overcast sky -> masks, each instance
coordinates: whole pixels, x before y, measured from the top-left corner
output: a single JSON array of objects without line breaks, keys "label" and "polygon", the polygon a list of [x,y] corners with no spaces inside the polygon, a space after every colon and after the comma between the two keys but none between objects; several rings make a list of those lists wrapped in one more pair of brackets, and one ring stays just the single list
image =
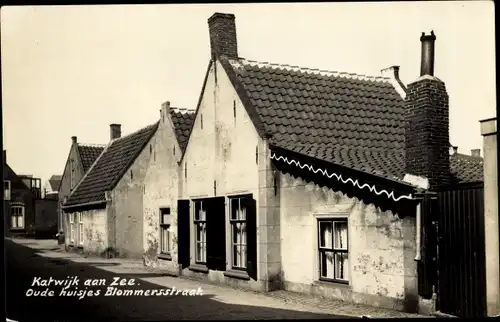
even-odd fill
[{"label": "overcast sky", "polygon": [[158,120],[161,102],[169,100],[173,106],[195,109],[210,56],[207,19],[215,12],[233,13],[236,17],[239,56],[252,60],[379,76],[380,69],[393,65],[401,65],[400,76],[405,85],[420,76],[420,34],[434,30],[437,37],[435,75],[445,82],[450,96],[450,134],[452,143],[459,146],[459,152],[470,153],[470,149],[483,147],[478,120],[495,116],[496,92],[495,78],[494,5],[492,1],[438,2],[413,2],[357,3],[190,5],[184,4],[170,5],[1,7],[3,141],[9,165],[19,174],[32,174],[46,180],[51,174],[62,174],[71,143],[71,136],[78,136],[78,142],[104,144],[109,141],[109,123],[122,123],[122,136]]}]

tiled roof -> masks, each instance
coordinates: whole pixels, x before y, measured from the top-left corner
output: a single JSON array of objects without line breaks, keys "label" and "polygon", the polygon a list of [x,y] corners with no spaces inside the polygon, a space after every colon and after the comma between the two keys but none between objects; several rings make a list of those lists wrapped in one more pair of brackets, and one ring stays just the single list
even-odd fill
[{"label": "tiled roof", "polygon": [[70,196],[65,206],[76,205],[105,200],[105,192],[113,189],[156,131],[159,122],[154,123],[134,133],[115,140],[110,143],[92,166],[90,170],[76,187],[74,192]]},{"label": "tiled roof", "polygon": [[100,145],[84,144],[78,143],[78,149],[82,163],[82,165],[84,173],[85,173],[89,170],[91,166],[104,149],[105,145]]},{"label": "tiled roof", "polygon": [[457,181],[461,183],[468,182],[478,182],[484,180],[483,167],[483,158],[481,157],[466,155],[457,153],[450,156],[450,165],[451,169],[454,174]]},{"label": "tiled roof", "polygon": [[[271,134],[270,144],[353,169],[397,180],[402,179],[405,173],[404,101],[387,78],[317,70],[285,65],[256,62],[240,58],[228,60],[222,63],[230,68],[243,88],[246,95],[258,114],[257,119],[262,122],[266,133]],[[457,172],[461,172],[462,163],[451,168]]]},{"label": "tiled roof", "polygon": [[52,191],[58,191],[59,187],[62,177],[61,175],[52,175],[50,179],[49,180],[49,184]]},{"label": "tiled roof", "polygon": [[171,118],[174,126],[174,131],[181,149],[184,153],[188,141],[191,129],[194,123],[195,118],[195,114],[193,110],[175,108],[171,108],[170,111]]}]

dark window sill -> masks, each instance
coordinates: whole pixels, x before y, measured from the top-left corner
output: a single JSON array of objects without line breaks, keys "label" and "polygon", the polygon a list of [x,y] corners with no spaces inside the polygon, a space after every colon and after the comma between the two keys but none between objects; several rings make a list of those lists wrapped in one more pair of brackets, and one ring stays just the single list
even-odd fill
[{"label": "dark window sill", "polygon": [[25,228],[10,228],[10,231],[17,232],[24,232],[25,230]]},{"label": "dark window sill", "polygon": [[157,255],[157,257],[158,259],[167,260],[171,261],[172,259],[172,258],[171,254],[165,253],[161,253]]},{"label": "dark window sill", "polygon": [[207,273],[209,272],[209,270],[205,265],[199,264],[191,264],[189,268],[189,270],[196,272]]},{"label": "dark window sill", "polygon": [[314,282],[314,284],[318,285],[327,286],[332,286],[344,288],[350,288],[349,282],[346,281],[326,279],[321,279],[319,280]]},{"label": "dark window sill", "polygon": [[223,272],[224,276],[239,279],[246,280],[250,280],[250,277],[246,271],[240,270],[233,270],[235,269]]}]

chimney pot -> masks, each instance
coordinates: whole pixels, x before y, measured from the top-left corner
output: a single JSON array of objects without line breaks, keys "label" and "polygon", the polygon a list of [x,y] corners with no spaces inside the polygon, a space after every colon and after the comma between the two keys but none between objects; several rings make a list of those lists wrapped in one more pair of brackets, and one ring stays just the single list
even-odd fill
[{"label": "chimney pot", "polygon": [[119,124],[110,124],[110,140],[112,140],[117,139],[121,137],[121,125]]},{"label": "chimney pot", "polygon": [[72,136],[71,138],[73,143],[75,143],[76,145],[77,141],[77,136]]},{"label": "chimney pot", "polygon": [[235,18],[234,14],[214,13],[208,20],[211,52],[212,61],[221,56],[225,56],[229,58],[237,58],[238,56]]},{"label": "chimney pot", "polygon": [[458,146],[454,146],[452,147],[453,149],[453,154],[457,154],[458,152]]},{"label": "chimney pot", "polygon": [[478,157],[480,157],[480,149],[471,149],[471,156]]},{"label": "chimney pot", "polygon": [[423,32],[420,38],[421,44],[421,71],[420,76],[429,75],[434,77],[434,66],[435,44],[436,37],[433,31],[431,31],[430,35],[426,35]]}]

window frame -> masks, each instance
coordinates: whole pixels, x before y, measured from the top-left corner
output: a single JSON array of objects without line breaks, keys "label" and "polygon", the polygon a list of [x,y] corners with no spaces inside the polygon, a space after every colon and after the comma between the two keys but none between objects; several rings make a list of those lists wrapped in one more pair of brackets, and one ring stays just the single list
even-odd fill
[{"label": "window frame", "polygon": [[69,214],[70,224],[70,243],[73,244],[75,243],[75,225],[74,227],[75,221],[75,213],[71,213]]},{"label": "window frame", "polygon": [[78,244],[79,246],[83,246],[84,244],[84,238],[83,219],[83,215],[81,212],[77,212],[76,214],[77,218],[77,222],[78,228],[77,226],[78,236]]},{"label": "window frame", "polygon": [[[317,269],[318,275],[320,281],[336,283],[349,285],[350,281],[350,273],[347,279],[341,279],[335,278],[336,262],[335,258],[337,254],[347,254],[348,262],[349,263],[349,225],[347,217],[316,217],[317,243],[317,261],[318,265]],[[342,223],[346,224],[346,244],[345,248],[335,248],[335,223]],[[333,262],[332,260],[333,268],[334,278],[323,277],[322,274],[322,261],[321,263],[323,253],[332,253],[333,257]],[[321,223],[331,223],[332,227],[332,234],[331,247],[326,247],[321,245]],[[350,270],[350,265],[348,264],[345,269]]]},{"label": "window frame", "polygon": [[[165,208],[160,208],[159,214],[160,218],[159,219],[160,241],[160,254],[165,255],[171,255],[172,250],[171,225],[170,220],[167,224],[164,219],[164,216],[171,216],[171,209],[168,207],[163,207]],[[168,251],[164,251],[163,246],[164,245],[163,234],[164,230],[166,231],[167,239]],[[163,212],[168,209],[168,214]]]},{"label": "window frame", "polygon": [[[193,200],[193,215],[194,237],[194,260],[195,264],[203,265],[207,265],[207,233],[206,208],[203,208],[204,200]],[[205,210],[205,216],[203,220],[200,220],[197,211],[197,203],[201,204],[199,210]],[[198,245],[200,244],[204,245],[203,249],[203,253],[200,261],[198,254],[199,250]],[[199,229],[203,232],[201,241],[198,240],[198,231]]]},{"label": "window frame", "polygon": [[[246,207],[245,210],[245,215],[242,219],[238,214],[238,210],[243,209],[241,203],[241,199],[248,198],[247,194],[242,196],[233,196],[229,197],[229,219],[230,241],[230,251],[231,268],[232,270],[245,271],[247,270],[248,255],[247,234],[247,222]],[[235,243],[234,239],[235,229],[237,229],[237,224],[241,224],[244,225],[244,237],[245,238],[241,237],[240,242]],[[235,247],[239,248],[240,250],[239,258],[241,266],[235,265],[235,261],[234,254]],[[236,218],[233,217],[233,204],[234,200],[238,202],[238,206],[236,214]],[[241,250],[243,248],[245,249],[244,259]]]},{"label": "window frame", "polygon": [[[11,200],[11,194],[12,190],[11,185],[11,181],[9,180],[4,180],[4,200]],[[6,182],[8,184],[8,188],[6,190],[5,186]],[[7,193],[6,191],[8,191],[8,195]]]},{"label": "window frame", "polygon": [[[15,230],[24,230],[25,228],[25,205],[15,204],[14,205],[10,205],[10,229]],[[13,221],[13,217],[19,218],[20,217],[22,218],[22,222],[23,222],[22,226],[18,226],[18,219],[16,219],[16,225],[14,228]],[[21,214],[18,214],[14,215],[13,213],[13,209],[21,209]]]}]

